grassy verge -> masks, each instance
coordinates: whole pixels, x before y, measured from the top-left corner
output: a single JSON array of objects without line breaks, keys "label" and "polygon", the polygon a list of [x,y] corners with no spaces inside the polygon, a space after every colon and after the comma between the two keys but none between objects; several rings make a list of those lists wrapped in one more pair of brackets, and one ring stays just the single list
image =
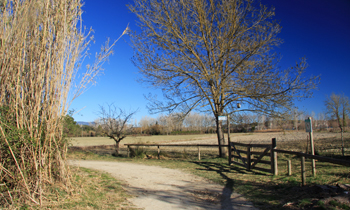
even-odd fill
[{"label": "grassy verge", "polygon": [[83,168],[71,167],[72,175],[73,173],[72,182],[74,189],[70,192],[65,191],[63,186],[52,185],[46,190],[50,192],[45,194],[42,206],[25,205],[23,206],[10,206],[9,209],[127,209],[129,210],[136,209],[127,199],[131,197],[122,187],[122,183],[118,181],[109,174],[89,169]]}]

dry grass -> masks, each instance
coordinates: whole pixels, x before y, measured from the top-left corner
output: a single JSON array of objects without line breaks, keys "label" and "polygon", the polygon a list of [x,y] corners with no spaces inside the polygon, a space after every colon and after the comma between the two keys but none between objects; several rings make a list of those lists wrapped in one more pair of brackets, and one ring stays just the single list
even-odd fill
[{"label": "dry grass", "polygon": [[110,174],[89,169],[75,167],[71,167],[72,173],[74,174],[72,178],[72,183],[74,186],[73,190],[69,193],[61,190],[62,188],[58,186],[50,186],[51,193],[46,198],[42,206],[38,207],[32,206],[33,209],[136,209],[127,199],[131,197],[122,187],[123,183],[113,178]]},{"label": "dry grass", "polygon": [[[215,139],[217,135],[213,134],[205,134],[201,135],[174,135],[140,136],[129,136],[124,139],[121,143],[121,145],[125,144],[138,143],[159,143],[180,142],[187,141],[202,140]],[[107,145],[111,145],[115,144],[113,140],[107,137],[74,137],[76,138],[72,138],[71,143],[72,146],[92,146]]]},{"label": "dry grass", "polygon": [[94,170],[84,168],[70,167],[73,175],[71,180],[74,187],[67,190],[62,190],[66,188],[59,183],[47,185],[46,193],[41,206],[37,205],[14,203],[14,204],[2,209],[55,209],[75,209],[79,210],[88,209],[138,209],[127,200],[132,197],[123,188],[124,183],[121,182],[112,177],[110,174]]},{"label": "dry grass", "polygon": [[[308,133],[304,132],[268,132],[264,133],[234,133],[230,135],[232,141],[246,143],[271,143],[271,138],[277,138],[277,147],[280,149],[303,152],[308,148]],[[216,134],[204,134],[202,135],[186,135],[152,136],[129,136],[124,140],[122,142],[120,151],[122,155],[126,156],[127,152],[124,144],[139,143],[156,143],[165,144],[169,143],[176,144],[217,144]],[[71,139],[71,145],[74,146],[75,150],[90,151],[100,155],[111,155],[114,151],[114,141],[106,137],[79,137]],[[341,146],[341,143],[339,139],[340,134],[327,132],[315,132],[314,135],[315,148],[317,153],[331,152],[334,154],[339,154]],[[166,158],[179,157],[197,158],[198,147],[169,147],[161,146],[161,155]],[[216,156],[217,148],[212,148],[200,147],[202,158]],[[147,155],[156,156],[157,151],[157,147],[141,147]],[[350,149],[350,145],[349,141],[345,141],[346,150],[348,153]],[[350,133],[345,133],[344,136],[345,140],[350,138]],[[227,135],[225,137],[227,140]],[[79,149],[75,147],[80,147]]]},{"label": "dry grass", "polygon": [[82,1],[78,0],[45,1],[39,0],[25,1],[21,0],[12,0],[8,1],[1,1],[0,36],[0,136],[0,205],[12,205],[16,203],[40,205],[44,201],[46,194],[45,190],[47,183],[61,182],[64,187],[70,188],[69,171],[65,164],[67,142],[63,135],[63,119],[72,101],[88,88],[94,82],[94,78],[101,73],[103,64],[112,52],[112,48],[116,41],[110,45],[106,42],[92,65],[82,68],[82,64],[88,53],[89,46],[92,41],[89,31],[85,31],[82,20]]},{"label": "dry grass", "polygon": [[[280,209],[292,210],[293,209],[350,209],[349,201],[350,197],[341,192],[324,191],[318,186],[323,185],[335,186],[338,184],[350,184],[350,178],[349,167],[342,166],[318,161],[316,164],[317,176],[313,178],[311,170],[311,160],[306,160],[306,180],[307,186],[301,187],[300,164],[300,158],[290,155],[278,154],[278,163],[279,175],[275,176],[254,170],[248,172],[245,168],[237,166],[228,166],[227,159],[217,158],[217,150],[202,152],[202,160],[198,162],[197,155],[197,150],[181,149],[165,151],[167,148],[161,148],[161,160],[156,160],[156,148],[143,148],[145,153],[150,157],[128,159],[124,157],[114,157],[110,155],[99,155],[102,151],[100,147],[86,147],[86,150],[81,150],[69,153],[69,158],[80,159],[93,159],[127,161],[137,162],[142,164],[157,165],[170,168],[182,169],[194,174],[201,176],[226,186],[242,194],[250,200],[258,207],[263,210]],[[342,159],[340,150],[323,150],[319,149],[331,146],[330,141],[339,148],[340,142],[339,135],[335,133],[317,133],[315,142],[317,151],[326,156],[331,156]],[[290,140],[287,142],[287,134],[278,133],[280,141],[277,146],[286,150],[303,151],[306,149],[306,139],[297,139],[307,133],[300,133],[289,134]],[[256,135],[246,134],[235,134],[234,137],[240,138],[242,142],[250,142],[249,137]],[[292,160],[292,175],[288,176],[287,160]],[[349,133],[345,139],[345,145],[350,146],[350,142]],[[259,134],[260,139],[266,138],[266,143],[270,137],[268,133],[266,136]],[[349,151],[347,151],[345,159],[350,157]],[[282,141],[282,135],[286,137]],[[204,139],[195,141],[207,141]],[[107,146],[104,151],[108,150]]]}]

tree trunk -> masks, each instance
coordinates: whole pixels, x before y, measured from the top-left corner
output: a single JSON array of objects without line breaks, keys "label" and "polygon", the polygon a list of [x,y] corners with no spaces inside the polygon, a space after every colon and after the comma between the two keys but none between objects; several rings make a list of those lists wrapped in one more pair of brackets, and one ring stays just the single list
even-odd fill
[{"label": "tree trunk", "polygon": [[118,157],[119,153],[119,145],[120,141],[115,140],[116,143],[115,148],[116,154]]},{"label": "tree trunk", "polygon": [[223,134],[222,126],[222,122],[218,120],[218,116],[216,116],[217,133],[219,149],[219,157],[226,157],[226,149],[227,148],[223,147],[220,146],[225,145],[224,132]]}]

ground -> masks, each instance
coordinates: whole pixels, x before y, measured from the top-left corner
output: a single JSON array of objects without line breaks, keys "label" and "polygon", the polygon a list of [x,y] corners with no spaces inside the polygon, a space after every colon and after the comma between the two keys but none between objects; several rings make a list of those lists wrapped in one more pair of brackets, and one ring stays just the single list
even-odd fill
[{"label": "ground", "polygon": [[77,160],[73,160],[69,162],[72,165],[104,171],[109,173],[118,179],[123,180],[128,184],[124,186],[131,194],[136,196],[130,201],[139,208],[152,210],[175,209],[217,209],[254,210],[253,205],[240,195],[223,186],[216,184],[197,176],[189,174],[179,170],[164,168],[157,166],[149,166],[132,163],[118,162],[112,162]]},{"label": "ground", "polygon": [[[140,208],[149,209],[256,209],[241,196],[222,186],[214,184],[209,181],[199,177],[182,172],[184,171],[163,168],[155,166],[148,166],[131,163],[114,162],[86,161],[81,160],[70,162],[75,165],[101,170],[110,173],[118,179],[125,180],[128,185],[124,187],[136,197],[131,201]],[[231,134],[231,141],[246,143],[271,143],[271,138],[277,138],[277,147],[282,149],[283,142],[295,142],[303,152],[309,147],[308,142],[309,133],[303,132],[282,132],[278,133],[257,133],[253,134],[247,133],[235,134]],[[143,139],[143,137],[128,137],[124,143],[160,143],[164,144],[168,143],[185,144],[217,144],[216,135],[206,135],[200,136],[158,136],[155,142],[153,138]],[[320,150],[325,148],[334,148],[339,152],[340,142],[335,140],[339,139],[340,133],[320,132],[314,133],[314,137],[316,150]],[[107,139],[103,139],[103,144],[99,143],[96,139],[90,138],[76,142],[74,146],[82,146],[87,143],[85,146],[98,145],[106,145]],[[104,146],[107,148],[97,147],[87,147],[92,151],[102,155],[113,153],[113,146]],[[316,195],[315,191],[325,193],[324,186],[313,186],[313,188],[295,188]],[[299,209],[300,204],[288,202],[282,206],[286,209]],[[344,138],[349,139],[350,133],[346,133]]]}]

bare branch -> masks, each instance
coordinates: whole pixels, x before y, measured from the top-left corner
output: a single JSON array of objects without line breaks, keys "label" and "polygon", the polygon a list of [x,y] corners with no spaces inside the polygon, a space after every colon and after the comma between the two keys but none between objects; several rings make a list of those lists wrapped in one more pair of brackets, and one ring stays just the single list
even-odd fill
[{"label": "bare branch", "polygon": [[103,105],[99,105],[99,119],[95,121],[97,121],[99,125],[101,125],[104,134],[115,141],[116,143],[116,151],[118,155],[119,153],[119,145],[120,141],[124,139],[129,131],[132,129],[132,125],[130,123],[134,114],[139,110],[128,112],[117,107],[112,103],[104,106]]},{"label": "bare branch", "polygon": [[149,97],[151,103],[148,107],[152,113],[167,111],[172,112],[190,113],[191,110],[211,111],[215,117],[227,113],[237,112],[237,107],[233,105],[239,102],[249,110],[279,116],[287,110],[292,108],[294,99],[310,98],[319,81],[319,77],[305,78],[303,75],[307,66],[305,59],[303,59],[293,67],[283,70],[277,68],[279,59],[273,48],[283,43],[277,36],[281,29],[280,25],[272,19],[274,15],[274,8],[268,8],[262,5],[256,8],[252,0],[217,0],[184,0],[180,1],[164,0],[155,1],[147,0],[134,0],[134,5],[129,5],[129,9],[139,18],[140,34],[135,33],[131,34],[135,54],[133,60],[142,77],[139,81],[162,90],[164,98]]}]

